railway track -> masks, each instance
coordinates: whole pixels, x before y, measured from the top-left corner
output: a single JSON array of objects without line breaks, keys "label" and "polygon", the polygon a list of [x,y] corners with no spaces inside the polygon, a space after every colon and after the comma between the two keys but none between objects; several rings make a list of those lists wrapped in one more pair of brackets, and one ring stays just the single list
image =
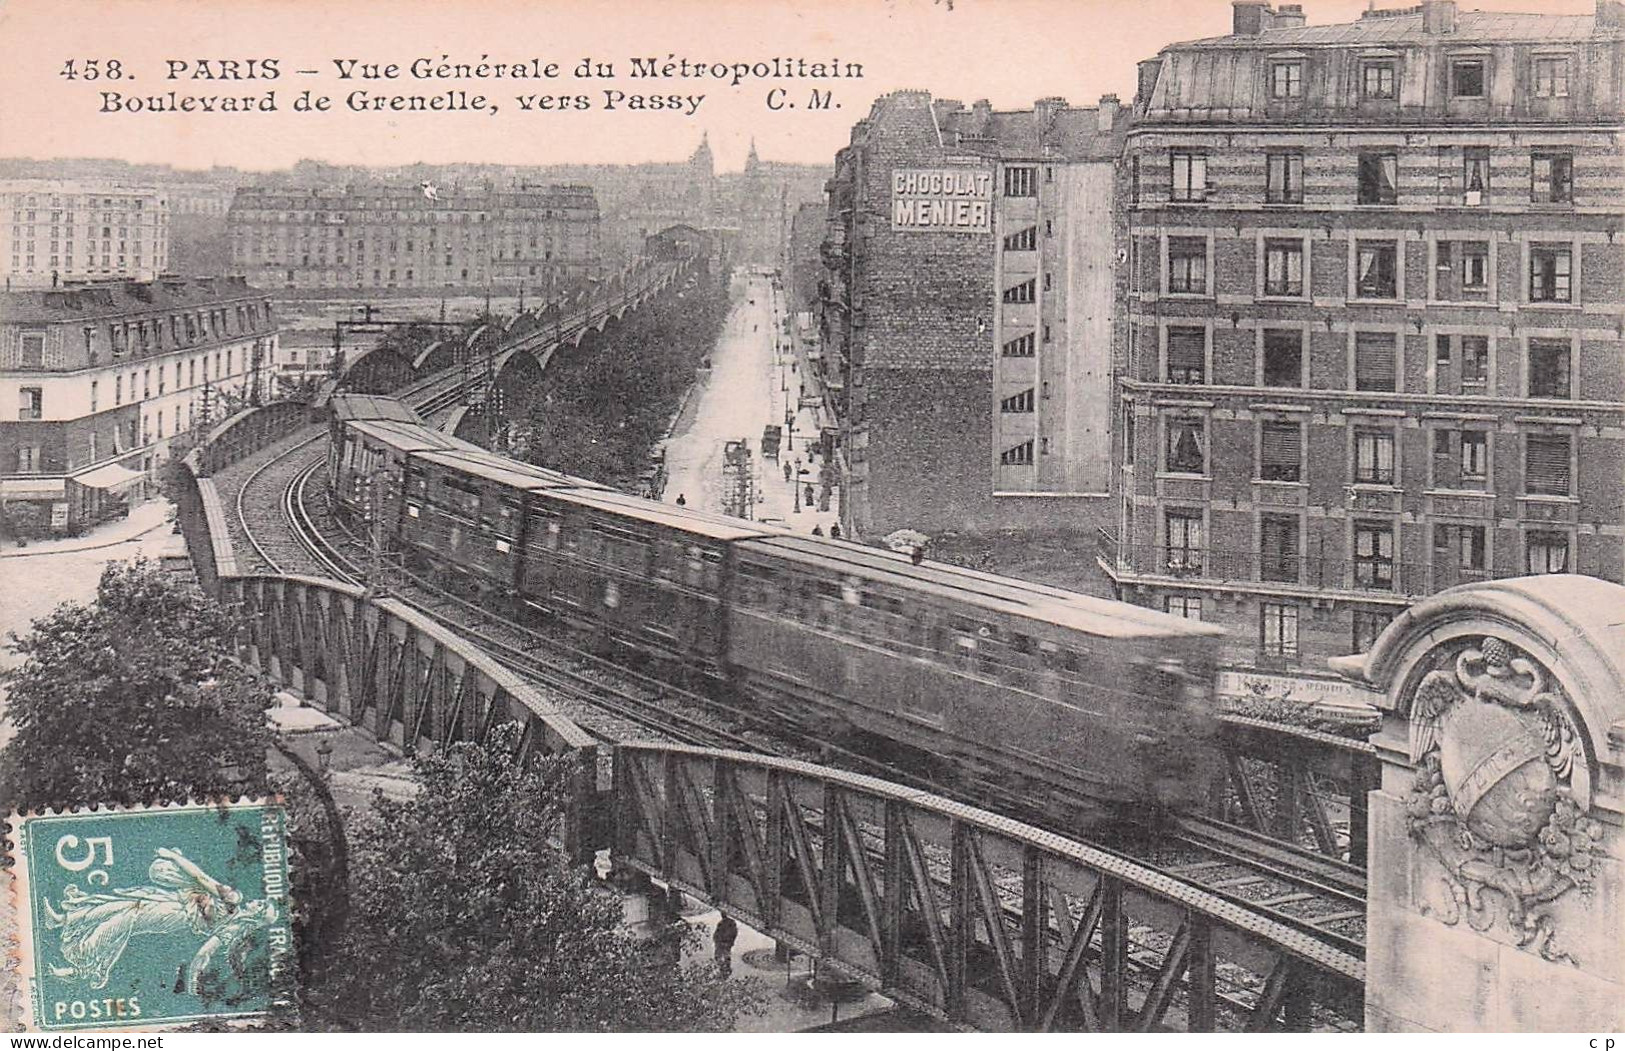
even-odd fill
[{"label": "railway track", "polygon": [[[825,762],[919,787],[950,798],[964,798],[964,791],[875,756],[822,742],[812,747],[761,727],[739,728],[740,713],[728,705],[576,649],[553,637],[499,616],[416,575],[401,569],[391,571],[414,592],[401,597],[480,645],[504,664],[586,708],[607,710],[642,731],[629,738],[619,726],[602,729],[604,740],[647,739],[647,730],[682,743],[738,749]],[[1134,861],[1201,888],[1356,956],[1363,956],[1365,927],[1364,876],[1357,868],[1223,822],[1187,816],[1153,840],[1131,837],[1105,844]],[[326,548],[328,561],[343,563],[342,577],[356,580],[360,565],[355,555],[338,552],[329,536],[342,533],[352,552],[365,548],[329,514],[330,531],[317,528],[308,510],[299,511],[312,550]],[[601,713],[578,711],[583,726],[603,725]],[[1053,824],[1036,815],[1020,815],[1039,825]],[[1002,809],[1020,808],[1013,800]],[[1071,837],[1075,830],[1054,829]]]}]

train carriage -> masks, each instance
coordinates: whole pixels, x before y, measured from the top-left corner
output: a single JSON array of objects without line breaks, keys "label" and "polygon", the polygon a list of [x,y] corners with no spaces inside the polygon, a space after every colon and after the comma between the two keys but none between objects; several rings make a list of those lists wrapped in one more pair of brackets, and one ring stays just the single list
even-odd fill
[{"label": "train carriage", "polygon": [[765,534],[763,528],[741,520],[652,502],[610,489],[551,491],[535,502],[532,514],[549,519],[527,541],[526,564],[540,563],[535,574],[527,570],[524,597],[528,605],[544,607],[568,620],[603,630],[624,643],[720,676],[726,651],[723,598],[732,542]]},{"label": "train carriage", "polygon": [[825,737],[856,731],[900,744],[943,765],[943,776],[1027,795],[1068,820],[1100,816],[1077,813],[1107,803],[1190,803],[1204,798],[1214,771],[1210,704],[1215,628],[1116,603],[936,564],[914,565],[906,558],[853,544],[777,535],[740,543],[730,622],[730,657],[744,692]]},{"label": "train carriage", "polygon": [[509,600],[519,592],[527,499],[534,492],[594,484],[553,472],[514,463],[486,452],[448,449],[419,452],[409,456],[405,470],[406,501],[398,535],[413,561],[438,572],[444,582],[472,596],[495,592]]}]

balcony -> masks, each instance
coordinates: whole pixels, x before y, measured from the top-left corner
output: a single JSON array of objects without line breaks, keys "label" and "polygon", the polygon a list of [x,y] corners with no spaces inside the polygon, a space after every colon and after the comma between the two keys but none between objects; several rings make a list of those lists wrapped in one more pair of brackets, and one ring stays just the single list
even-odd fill
[{"label": "balcony", "polygon": [[1185,583],[1196,586],[1245,590],[1298,591],[1309,594],[1333,591],[1367,596],[1420,597],[1449,584],[1431,585],[1429,563],[1369,558],[1346,559],[1302,554],[1262,554],[1258,552],[1207,548],[1180,548],[1157,544],[1123,543],[1103,530],[1097,540],[1097,557],[1102,567],[1118,582]]}]

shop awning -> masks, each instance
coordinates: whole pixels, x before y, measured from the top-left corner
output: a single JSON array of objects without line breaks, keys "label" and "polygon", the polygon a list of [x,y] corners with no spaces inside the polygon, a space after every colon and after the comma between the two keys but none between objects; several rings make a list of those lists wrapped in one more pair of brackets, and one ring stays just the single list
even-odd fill
[{"label": "shop awning", "polygon": [[62,500],[65,495],[65,481],[60,477],[52,478],[15,478],[0,480],[0,499],[13,500]]},{"label": "shop awning", "polygon": [[121,464],[114,463],[104,465],[74,476],[72,480],[82,486],[116,493],[126,491],[144,478],[143,473],[126,467]]}]

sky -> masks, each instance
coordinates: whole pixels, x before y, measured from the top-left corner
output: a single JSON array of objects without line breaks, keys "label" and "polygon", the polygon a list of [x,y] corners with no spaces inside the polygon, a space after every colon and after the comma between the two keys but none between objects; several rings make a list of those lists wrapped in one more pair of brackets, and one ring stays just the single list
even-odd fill
[{"label": "sky", "polygon": [[[1173,41],[1225,34],[1232,20],[1227,0],[488,0],[0,0],[0,157],[109,157],[195,169],[224,164],[252,170],[283,168],[305,157],[339,164],[486,163],[529,165],[677,160],[687,156],[706,133],[722,171],[739,170],[753,137],[763,159],[828,164],[877,95],[906,87],[968,102],[987,97],[998,108],[1018,108],[1050,95],[1091,106],[1106,92],[1132,99],[1138,62]],[[632,78],[631,59],[668,57],[729,65],[782,58],[862,64],[862,78],[824,80]],[[105,90],[125,99],[159,96],[274,98],[276,112],[103,112]],[[558,63],[556,78],[538,80],[413,78],[410,63],[421,58],[438,65],[443,55],[451,62]],[[399,96],[485,95],[486,108],[436,112],[352,111],[347,105],[355,90],[366,100]],[[1590,14],[1595,0],[1480,0],[1461,8]],[[1303,0],[1310,25],[1356,20],[1368,0]],[[197,78],[234,59],[246,73],[249,59],[276,61],[276,79]],[[396,78],[340,79],[337,61],[399,66]],[[518,96],[578,96],[589,108],[523,109]],[[628,109],[637,95],[679,96],[675,109]],[[574,77],[583,59],[613,64],[614,79]],[[330,109],[294,110],[306,91]],[[812,108],[812,88],[830,92],[828,108]],[[107,77],[108,60],[118,61],[118,79]]]}]

